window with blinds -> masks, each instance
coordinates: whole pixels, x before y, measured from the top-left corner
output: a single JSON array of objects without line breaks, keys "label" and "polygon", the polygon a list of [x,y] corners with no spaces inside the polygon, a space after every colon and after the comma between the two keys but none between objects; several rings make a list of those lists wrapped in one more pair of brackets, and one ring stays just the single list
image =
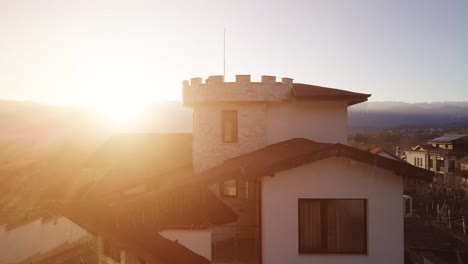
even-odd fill
[{"label": "window with blinds", "polygon": [[367,254],[367,199],[299,199],[299,254]]}]

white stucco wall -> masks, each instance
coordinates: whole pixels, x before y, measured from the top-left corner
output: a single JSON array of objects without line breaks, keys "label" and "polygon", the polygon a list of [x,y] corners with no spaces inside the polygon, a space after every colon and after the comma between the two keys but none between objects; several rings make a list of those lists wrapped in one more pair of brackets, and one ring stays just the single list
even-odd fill
[{"label": "white stucco wall", "polygon": [[166,230],[160,232],[161,235],[170,240],[174,241],[176,240],[182,245],[196,253],[210,260],[211,260],[211,230]]},{"label": "white stucco wall", "polygon": [[6,226],[0,226],[0,263],[16,263],[36,254],[44,253],[53,249],[64,243],[72,243],[87,235],[87,232],[83,229],[64,217],[60,217],[56,219],[42,223],[42,219],[37,220],[15,228],[8,230],[7,231]]},{"label": "white stucco wall", "polygon": [[338,101],[328,102],[294,101],[296,102],[278,103],[273,103],[268,105],[267,110],[267,126],[266,130],[267,136],[267,144],[272,144],[287,140],[294,138],[304,138],[320,142],[339,143],[347,144],[347,103]]},{"label": "white stucco wall", "polygon": [[[404,264],[403,208],[402,198],[403,192],[402,177],[394,176],[391,172],[344,158],[330,158],[321,161],[279,173],[272,177],[264,177],[262,187],[262,246],[263,262],[270,264],[298,263],[337,264],[376,264]],[[298,255],[298,198],[363,198],[368,199],[368,255]]]},{"label": "white stucco wall", "polygon": [[415,166],[416,166],[415,161],[414,163],[414,158],[421,158],[422,160],[422,165],[417,167],[426,168],[426,157],[425,152],[411,151],[406,151],[405,153],[406,157],[406,161],[411,164]]}]

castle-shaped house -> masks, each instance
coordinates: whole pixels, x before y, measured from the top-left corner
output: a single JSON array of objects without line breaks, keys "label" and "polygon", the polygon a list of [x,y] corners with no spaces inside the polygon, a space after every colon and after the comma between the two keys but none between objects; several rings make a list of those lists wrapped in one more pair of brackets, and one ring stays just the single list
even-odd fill
[{"label": "castle-shaped house", "polygon": [[[143,179],[129,173],[128,178],[138,177],[139,181],[116,190],[110,195],[89,195],[91,191],[99,194],[98,182],[80,198],[61,206],[62,213],[98,237],[99,243],[99,263],[321,263],[337,264],[352,263],[404,263],[403,222],[403,177],[411,177],[430,182],[432,173],[406,163],[347,146],[347,107],[366,101],[370,95],[305,84],[294,83],[292,79],[284,78],[279,83],[274,76],[261,76],[261,82],[252,82],[249,75],[236,75],[236,82],[225,82],[223,76],[210,76],[204,83],[200,77],[183,82],[183,105],[193,108],[193,131],[191,139],[191,160],[189,167],[175,136],[164,141],[166,145],[154,159],[155,164],[173,164]],[[184,156],[183,166],[178,168],[178,158]]]}]

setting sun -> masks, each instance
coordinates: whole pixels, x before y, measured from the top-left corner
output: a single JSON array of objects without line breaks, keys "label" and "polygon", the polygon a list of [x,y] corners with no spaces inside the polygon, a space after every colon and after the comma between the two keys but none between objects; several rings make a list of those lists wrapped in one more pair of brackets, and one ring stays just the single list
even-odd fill
[{"label": "setting sun", "polygon": [[114,101],[112,102],[106,102],[96,106],[92,106],[98,113],[102,114],[110,120],[116,125],[126,125],[135,122],[142,113],[144,111],[145,103],[141,102],[124,102]]}]

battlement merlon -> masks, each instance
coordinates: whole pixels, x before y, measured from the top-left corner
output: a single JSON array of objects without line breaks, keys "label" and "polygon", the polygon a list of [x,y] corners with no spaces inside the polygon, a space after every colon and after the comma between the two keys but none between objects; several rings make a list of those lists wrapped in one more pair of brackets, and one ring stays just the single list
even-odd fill
[{"label": "battlement merlon", "polygon": [[183,81],[183,98],[185,106],[197,103],[235,102],[277,102],[287,100],[291,97],[291,93],[293,84],[293,79],[289,78],[282,78],[281,82],[276,82],[276,76],[261,76],[261,82],[251,82],[251,75],[236,75],[236,82],[224,82],[224,76],[210,76],[203,82],[201,77],[193,78],[189,81]]}]

